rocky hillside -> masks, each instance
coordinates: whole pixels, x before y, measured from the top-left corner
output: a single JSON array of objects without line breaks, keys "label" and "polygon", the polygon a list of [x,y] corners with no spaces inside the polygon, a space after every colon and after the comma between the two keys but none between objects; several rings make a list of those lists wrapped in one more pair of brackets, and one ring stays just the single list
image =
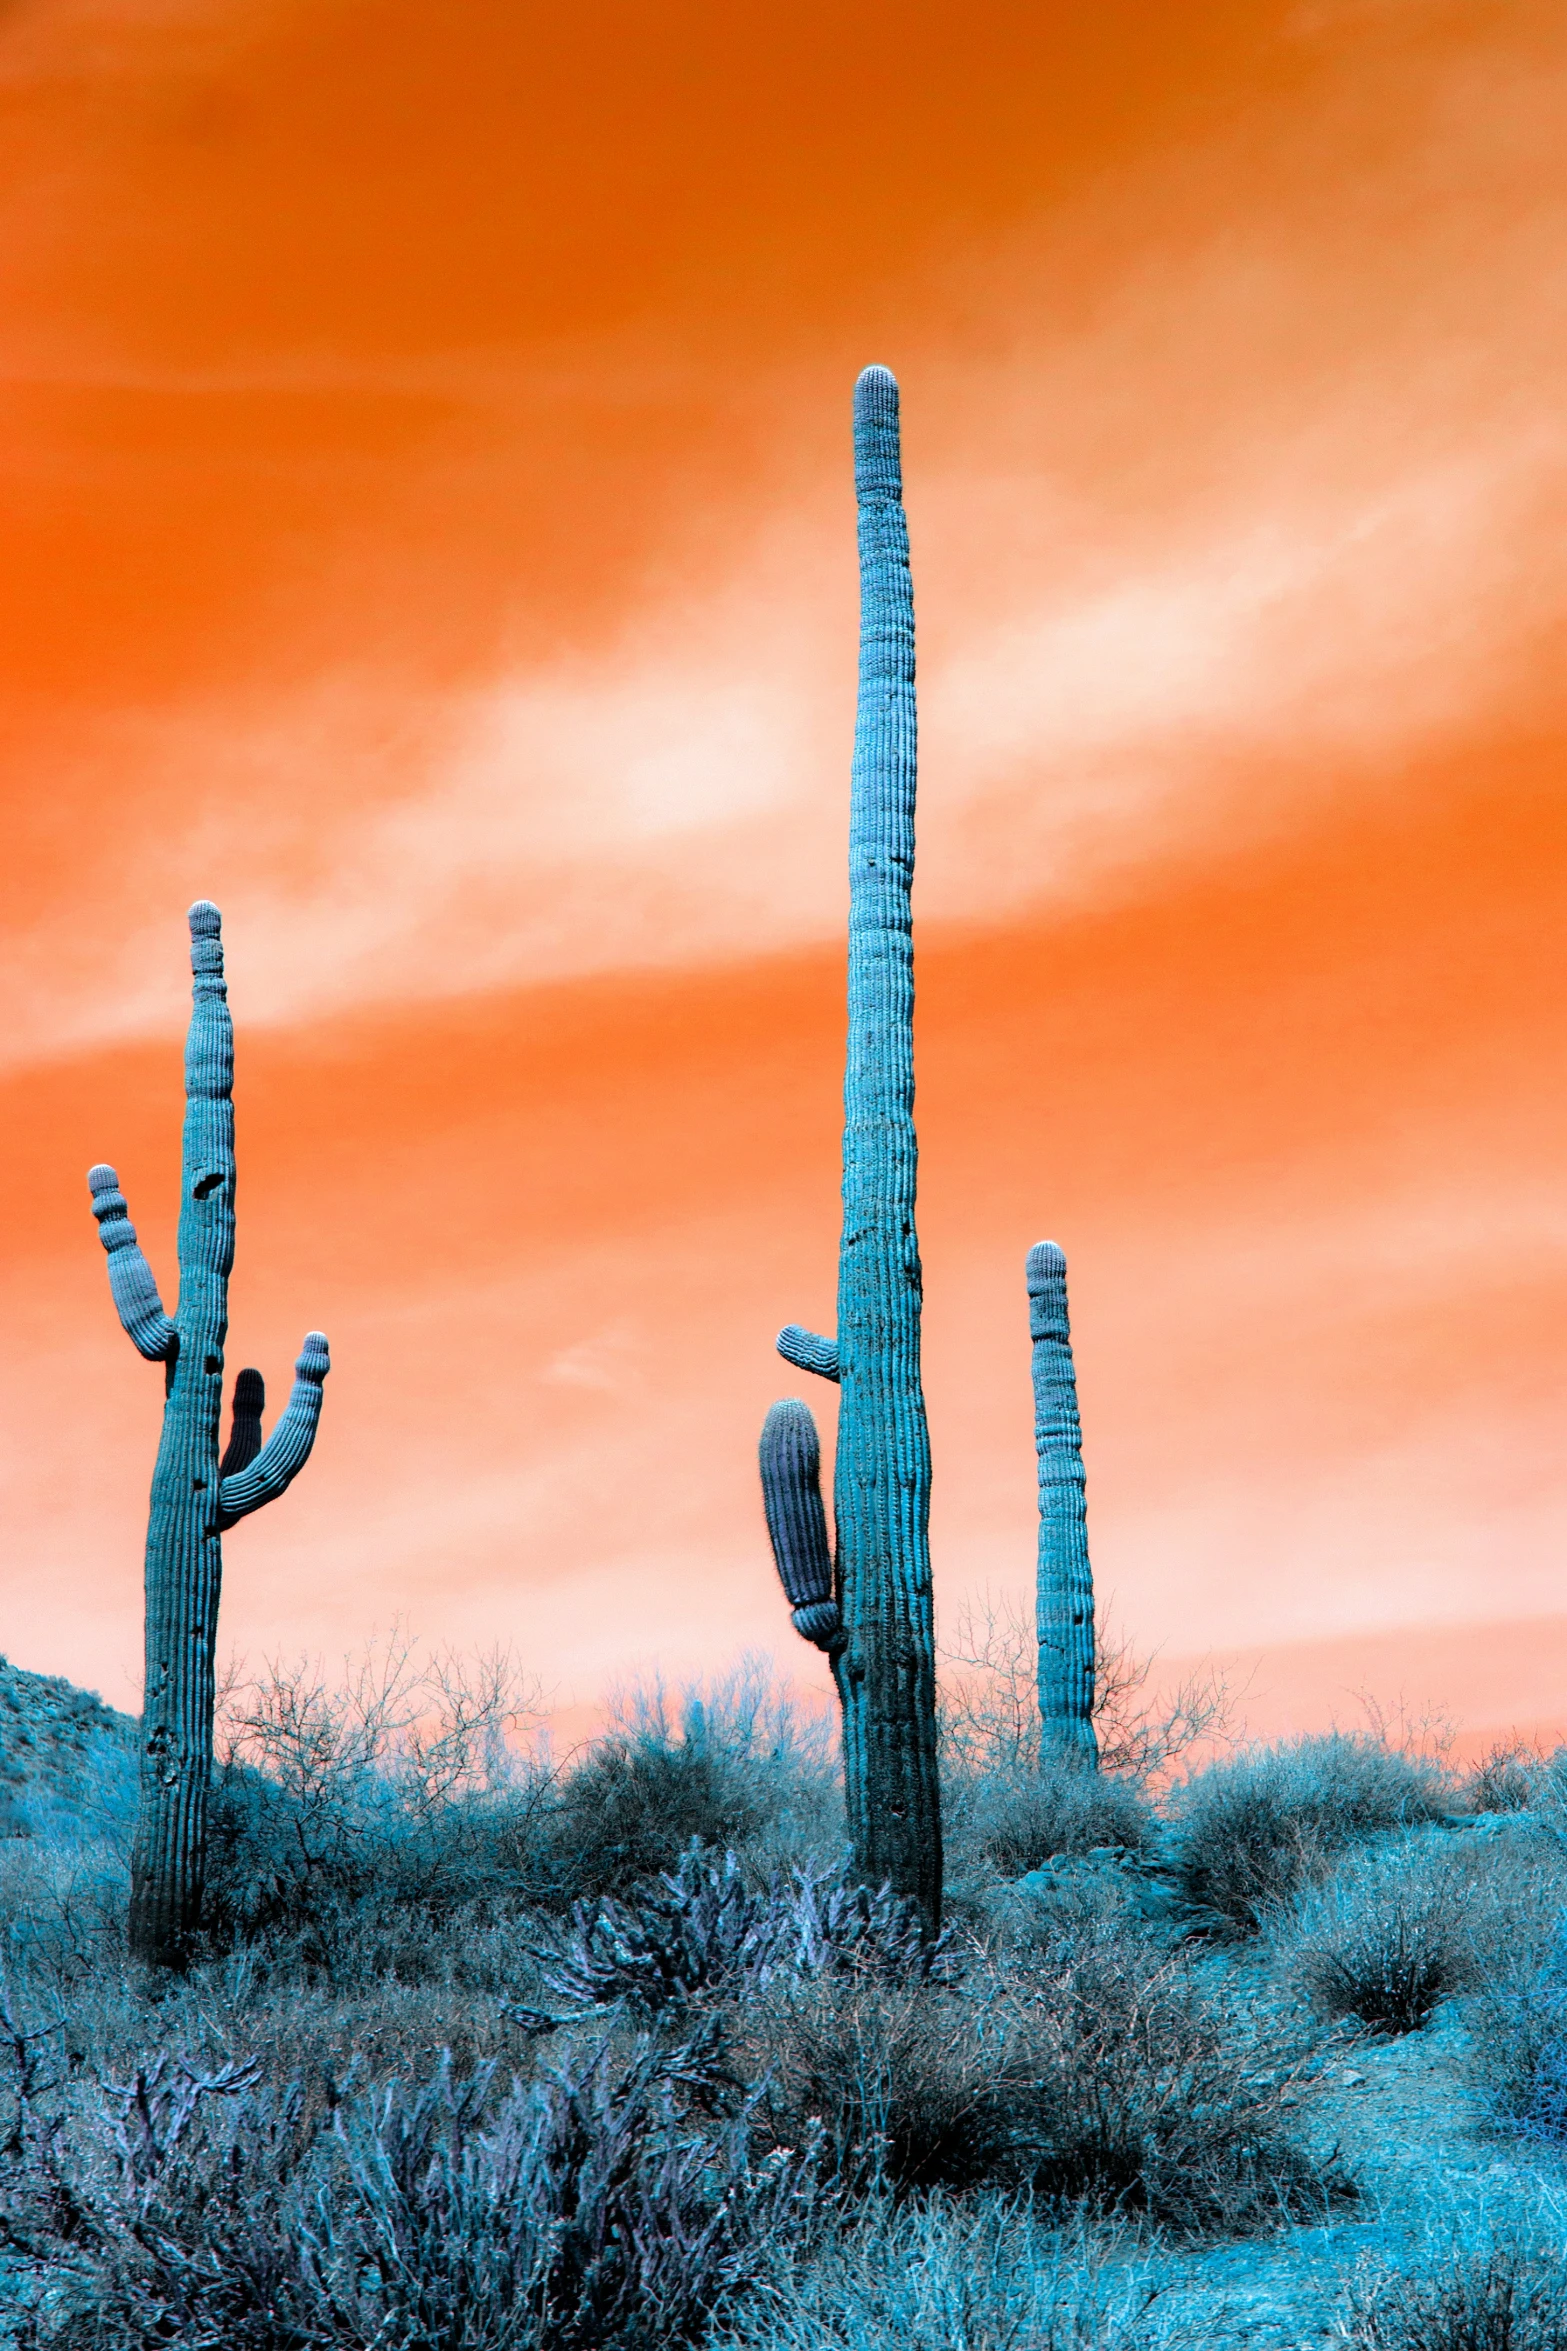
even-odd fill
[{"label": "rocky hillside", "polygon": [[0,1657],[0,1837],[92,1833],[127,1819],[134,1807],[136,1722],[62,1678],[28,1672]]}]

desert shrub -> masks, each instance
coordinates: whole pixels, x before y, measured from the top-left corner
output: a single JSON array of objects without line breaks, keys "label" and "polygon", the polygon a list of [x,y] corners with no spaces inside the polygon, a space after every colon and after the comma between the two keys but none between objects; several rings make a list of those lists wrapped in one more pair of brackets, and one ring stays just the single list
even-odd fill
[{"label": "desert shrub", "polygon": [[1353,2281],[1340,2327],[1340,2339],[1353,2351],[1567,2351],[1567,2288],[1558,2254],[1544,2255],[1517,2247],[1455,2252],[1416,2271],[1367,2265]]},{"label": "desert shrub", "polygon": [[766,2083],[761,2111],[777,2144],[791,2144],[815,2122],[822,2129],[824,2161],[847,2181],[893,2191],[997,2185],[1027,2188],[1060,2205],[1140,2213],[1177,2230],[1232,2228],[1318,2208],[1342,2184],[1319,2174],[1291,2134],[1289,2099],[1298,2099],[1310,2073],[1298,2032],[1253,2013],[1230,2013],[1186,1960],[1123,1926],[1100,1926],[1039,1955],[1026,1976],[975,1968],[957,1985],[875,1984],[849,1979],[779,1986],[747,2012],[749,2067]]},{"label": "desert shrub", "polygon": [[988,2196],[959,2200],[935,2196],[901,2203],[873,2200],[858,2216],[804,2247],[783,2247],[768,2274],[711,2338],[710,2351],[1004,2351],[1195,2351],[1210,2341],[1161,2309],[1160,2277],[1150,2264],[1079,2229],[1051,2230],[1013,2200]]},{"label": "desert shrub", "polygon": [[1498,2118],[1525,2136],[1559,2148],[1567,2145],[1567,1911],[1562,1912],[1544,1956],[1532,1972],[1489,1982],[1479,2005],[1481,2030],[1475,2037],[1476,2065]]},{"label": "desert shrub", "polygon": [[1416,1755],[1355,1735],[1332,1733],[1247,1752],[1209,1764],[1172,1792],[1171,1861],[1187,1898],[1232,1931],[1254,1932],[1270,1906],[1326,1871],[1339,1852],[1370,1837],[1437,1817],[1446,1810],[1447,1788],[1438,1766]]},{"label": "desert shrub", "polygon": [[1476,1813],[1507,1813],[1530,1809],[1546,1770],[1545,1762],[1535,1751],[1518,1742],[1494,1744],[1487,1753],[1460,1782],[1457,1799],[1466,1810]]},{"label": "desert shrub", "polygon": [[759,1888],[750,1885],[732,1852],[718,1859],[694,1846],[674,1872],[640,1889],[633,1906],[606,1897],[576,1907],[569,1930],[543,1956],[543,1989],[556,2000],[593,2007],[619,2001],[646,2017],[718,1994],[760,1989],[781,1972],[804,1976],[832,1973],[895,1978],[928,1974],[942,1954],[925,1942],[918,1913],[885,1890],[874,1895],[842,1874],[796,1867],[787,1877],[776,1875]]},{"label": "desert shrub", "polygon": [[1310,2098],[1314,2061],[1296,2023],[1209,1980],[1191,1957],[1113,1923],[1067,1938],[1042,1958],[1028,1996],[1032,2181],[1043,2194],[1105,2210],[1139,2213],[1180,2232],[1244,2228],[1320,2212],[1349,2185],[1333,2168],[1319,2169],[1294,2135],[1294,2112]]},{"label": "desert shrub", "polygon": [[778,1984],[765,1999],[747,2005],[743,2063],[763,2084],[761,2110],[772,2145],[788,2146],[819,2129],[824,2166],[845,2186],[861,2193],[884,2187],[897,2193],[940,2186],[967,2189],[998,2179],[1015,2181],[1027,2167],[1019,2152],[1027,2081],[1015,2014],[1004,1999],[983,2000],[957,1990],[869,1981],[852,1977]]},{"label": "desert shrub", "polygon": [[721,1851],[746,1841],[761,1825],[762,1815],[748,1776],[731,1755],[701,1736],[668,1739],[643,1733],[635,1737],[611,1736],[594,1749],[564,1780],[554,1823],[555,1843],[563,1858],[563,1875],[586,1895],[625,1896],[639,1885],[675,1869],[689,1845]]},{"label": "desert shrub", "polygon": [[0,1841],[0,1953],[8,1966],[42,1977],[62,1991],[82,1985],[123,1957],[125,1912],[129,1890],[129,1832],[105,1837],[67,1836],[53,1833]]},{"label": "desert shrub", "polygon": [[674,2044],[598,2042],[531,2084],[498,2094],[492,2068],[460,2081],[444,2063],[422,2083],[399,2078],[368,2094],[347,2085],[329,2110],[307,2106],[297,2086],[264,2093],[244,2067],[214,2077],[181,2062],[157,2061],[37,2155],[27,2198],[10,2196],[11,2234],[49,2252],[71,2283],[33,2323],[36,2344],[121,2351],[176,2339],[185,2351],[304,2351],[375,2344],[427,2351],[625,2351],[693,2341],[715,2310],[811,2219],[815,2196],[809,2152],[753,2159],[751,2115],[702,2038]]},{"label": "desert shrub", "polygon": [[1148,1802],[1134,1783],[1103,1772],[1088,1772],[1072,1765],[1050,1764],[1029,1771],[980,1773],[953,1795],[953,1840],[961,1860],[964,1846],[1004,1879],[1015,1880],[1060,1856],[1077,1857],[1108,1849],[1139,1852],[1150,1843],[1157,1825]]},{"label": "desert shrub", "polygon": [[1423,2027],[1442,2000],[1473,1987],[1479,1973],[1484,1933],[1477,1930],[1474,1856],[1454,1848],[1448,1832],[1426,1830],[1343,1858],[1330,1876],[1301,1890],[1269,1930],[1276,1960],[1326,2019],[1352,2018],[1376,2033],[1401,2034]]},{"label": "desert shrub", "polygon": [[486,1899],[529,1899],[548,1881],[545,1830],[550,1774],[509,1747],[506,1734],[529,1712],[529,1692],[503,1652],[467,1665],[447,1655],[422,1660],[412,1643],[398,1638],[351,1661],[345,1682],[332,1685],[317,1667],[272,1668],[256,1682],[226,1693],[209,1821],[207,1927],[216,1946],[259,1936],[292,1942],[298,1963],[340,1973],[344,1956],[378,1920],[395,1935],[401,1921],[408,1958],[430,1945],[429,1926]]},{"label": "desert shrub", "polygon": [[841,1807],[826,1720],[805,1716],[765,1669],[746,1666],[708,1690],[687,1690],[673,1719],[662,1688],[642,1689],[621,1700],[611,1731],[562,1776],[550,1827],[559,1883],[573,1898],[624,1897],[639,1885],[673,1872],[692,1844],[714,1851],[746,1849],[762,1865],[834,1854],[842,1845]]}]

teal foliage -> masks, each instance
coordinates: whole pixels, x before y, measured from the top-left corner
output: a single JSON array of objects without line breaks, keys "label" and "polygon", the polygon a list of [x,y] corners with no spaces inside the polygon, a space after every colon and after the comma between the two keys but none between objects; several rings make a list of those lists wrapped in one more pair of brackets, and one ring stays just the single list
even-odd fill
[{"label": "teal foliage", "polygon": [[1492,2096],[1501,2120],[1524,2137],[1558,2150],[1567,2149],[1567,1911],[1561,1912],[1540,1963],[1520,1981],[1497,1986],[1488,2005],[1486,2063],[1492,2078]]},{"label": "teal foliage", "polygon": [[818,2199],[810,2149],[756,2158],[749,2100],[729,2080],[710,2032],[679,2041],[592,2042],[528,2083],[503,2084],[493,2063],[461,2078],[446,2058],[420,2077],[335,2085],[328,2103],[307,2096],[302,2080],[260,2084],[255,2064],[216,2068],[166,2052],[141,2066],[38,2165],[33,2213],[18,2199],[7,2218],[13,2244],[48,2237],[50,2194],[72,2213],[45,2339],[59,2351],[131,2351],[176,2340],[184,2351],[358,2351],[368,2344],[470,2351],[654,2351],[702,2340],[714,2311],[753,2282],[772,2254],[807,2231]]},{"label": "teal foliage", "polygon": [[1337,2336],[1347,2351],[1567,2351],[1567,2284],[1563,2278],[1559,2246],[1511,2244],[1468,2249],[1461,2246],[1418,2266],[1398,2268],[1386,2263],[1367,2262],[1351,2283]]},{"label": "teal foliage", "polygon": [[588,2009],[619,2002],[644,2017],[762,1990],[779,1976],[811,1977],[834,1973],[879,1977],[929,1974],[938,1954],[923,1934],[918,1916],[884,1889],[876,1895],[835,1871],[798,1867],[759,1886],[749,1883],[732,1852],[717,1857],[694,1846],[674,1872],[642,1890],[632,1906],[610,1900],[578,1905],[565,1935],[545,1966],[544,1985],[555,1999]]},{"label": "teal foliage", "polygon": [[1108,1850],[1137,1854],[1153,1844],[1159,1826],[1144,1794],[1133,1782],[1107,1775],[1087,1774],[1078,1766],[1051,1759],[1036,1772],[1007,1774],[998,1770],[974,1775],[961,1797],[965,1832],[988,1864],[1004,1879],[1017,1880],[1059,1857],[1081,1857]]},{"label": "teal foliage", "polygon": [[1440,1770],[1424,1759],[1349,1734],[1331,1733],[1246,1752],[1208,1764],[1172,1792],[1170,1862],[1187,1899],[1223,1927],[1249,1933],[1260,1927],[1271,1906],[1326,1871],[1340,1852],[1366,1837],[1442,1816],[1449,1796]]}]

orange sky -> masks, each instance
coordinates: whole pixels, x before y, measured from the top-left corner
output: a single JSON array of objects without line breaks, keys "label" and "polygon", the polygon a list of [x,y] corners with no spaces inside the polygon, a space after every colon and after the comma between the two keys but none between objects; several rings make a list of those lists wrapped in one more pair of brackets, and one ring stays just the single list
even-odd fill
[{"label": "orange sky", "polygon": [[303,1329],[328,1329],[336,1365],[309,1474],[229,1543],[224,1637],[242,1651],[341,1650],[400,1614],[433,1639],[511,1642],[566,1704],[655,1661],[676,1677],[761,1645],[810,1678],[782,1619],[755,1496],[755,1430],[794,1378],[770,1351],[779,1322],[829,1323],[834,1282],[846,791],[855,650],[848,387],[870,358],[900,373],[921,653],[920,1110],[938,1604],[1030,1588],[1033,1508],[1023,1251],[1046,1232],[1070,1252],[1097,1579],[1139,1642],[1242,1659],[1257,1724],[1324,1720],[1363,1685],[1490,1726],[1567,1729],[1567,1038],[1558,1007],[1567,887],[1567,432],[1567,21],[1530,1],[911,6],[520,5],[518,0],[16,0],[0,21],[1,733],[6,765],[2,1509],[8,1560],[0,1649],[134,1699],[143,1509],[161,1394],[113,1323],[82,1174],[110,1157],[170,1289],[187,902],[223,905],[239,1043],[240,1244],[231,1353],[282,1386]]}]

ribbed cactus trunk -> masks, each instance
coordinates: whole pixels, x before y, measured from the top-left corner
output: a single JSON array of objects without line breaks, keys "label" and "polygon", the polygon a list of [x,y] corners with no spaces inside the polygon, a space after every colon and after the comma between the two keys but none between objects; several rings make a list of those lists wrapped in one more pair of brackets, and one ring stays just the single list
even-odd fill
[{"label": "ribbed cactus trunk", "polygon": [[178,1232],[179,1290],[161,1438],[153,1476],[145,1557],[145,1666],[140,1807],[132,1864],[130,1936],[134,1953],[163,1961],[178,1951],[198,1921],[204,1871],[214,1700],[215,1648],[223,1562],[217,1498],[228,1296],[236,1233],[232,1031],[216,910],[202,907],[191,916],[193,1003],[185,1056],[186,1103]]},{"label": "ribbed cactus trunk", "polygon": [[934,1699],[934,1641],[928,1531],[931,1465],[920,1365],[922,1279],[915,1220],[917,1149],[914,1121],[912,887],[915,848],[916,738],[914,615],[902,486],[897,385],[886,369],[872,368],[855,386],[855,462],[861,590],[859,687],[851,796],[847,1048],[837,1331],[841,1393],[834,1484],[839,1599],[846,1639],[841,1671],[850,1827],[860,1867],[868,1878],[916,1899],[933,1924],[940,1918],[942,1865]]},{"label": "ribbed cactus trunk", "polygon": [[934,1931],[941,1913],[942,1855],[934,1705],[934,1646],[928,1533],[930,1454],[920,1372],[921,1272],[915,1221],[917,1150],[914,1121],[912,913],[916,755],[913,601],[902,491],[897,384],[885,368],[868,368],[855,386],[854,442],[861,590],[859,691],[851,791],[847,1044],[837,1342],[789,1326],[778,1341],[788,1360],[841,1384],[834,1491],[836,1603],[806,1597],[821,1560],[803,1577],[799,1562],[815,1552],[804,1471],[804,1437],[790,1419],[771,1419],[763,1443],[763,1476],[777,1560],[803,1634],[829,1648],[841,1697],[849,1828],[860,1874],[915,1901]]},{"label": "ribbed cactus trunk", "polygon": [[1098,1750],[1093,1718],[1095,1691],[1095,1624],[1079,1409],[1068,1312],[1065,1255],[1055,1243],[1044,1240],[1029,1252],[1027,1264],[1039,1501],[1036,1607],[1042,1759],[1076,1763],[1091,1771],[1098,1767]]},{"label": "ribbed cactus trunk", "polygon": [[315,1332],[306,1339],[290,1404],[267,1446],[259,1445],[263,1384],[254,1370],[238,1375],[234,1439],[221,1466],[219,1456],[229,1279],[236,1249],[233,1053],[218,909],[201,901],[190,912],[193,1006],[186,1047],[181,1207],[178,1224],[179,1294],[175,1317],[166,1316],[112,1166],[95,1166],[88,1178],[117,1310],[139,1353],[165,1365],[165,1409],[151,1492],[145,1559],[145,1666],[139,1811],[133,1851],[129,1931],[132,1955],[154,1965],[180,1964],[199,1923],[204,1879],[215,1694],[215,1652],[222,1573],[222,1530],[282,1492],[311,1450],[328,1360],[325,1339]]}]

